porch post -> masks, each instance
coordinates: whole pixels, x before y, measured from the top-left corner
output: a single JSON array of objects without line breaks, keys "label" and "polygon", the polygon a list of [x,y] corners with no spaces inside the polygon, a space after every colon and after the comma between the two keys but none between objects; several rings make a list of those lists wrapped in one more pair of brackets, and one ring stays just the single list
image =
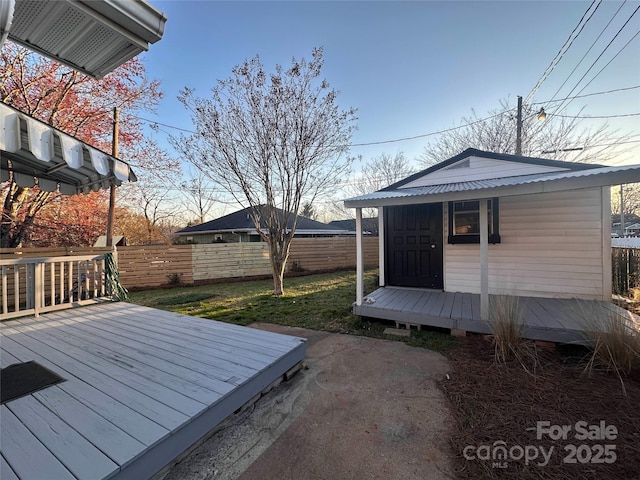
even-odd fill
[{"label": "porch post", "polygon": [[378,254],[379,258],[378,262],[379,266],[379,286],[381,287],[385,285],[385,246],[384,223],[384,207],[378,207],[378,237],[379,249]]},{"label": "porch post", "polygon": [[488,270],[488,200],[480,200],[479,204],[480,236],[480,311],[481,320],[487,321],[489,318]]},{"label": "porch post", "polygon": [[358,207],[356,210],[356,305],[360,306],[363,302],[363,296],[364,289],[363,285],[364,281],[364,270],[363,247],[362,222],[362,208]]}]

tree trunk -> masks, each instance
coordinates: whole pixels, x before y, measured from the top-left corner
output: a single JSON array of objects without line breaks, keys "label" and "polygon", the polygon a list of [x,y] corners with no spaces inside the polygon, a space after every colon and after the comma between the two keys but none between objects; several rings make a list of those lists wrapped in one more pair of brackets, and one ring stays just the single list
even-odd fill
[{"label": "tree trunk", "polygon": [[283,281],[284,274],[289,253],[290,240],[286,234],[284,239],[278,239],[270,236],[268,244],[269,246],[270,260],[272,271],[274,289],[273,296],[280,296],[284,294]]}]

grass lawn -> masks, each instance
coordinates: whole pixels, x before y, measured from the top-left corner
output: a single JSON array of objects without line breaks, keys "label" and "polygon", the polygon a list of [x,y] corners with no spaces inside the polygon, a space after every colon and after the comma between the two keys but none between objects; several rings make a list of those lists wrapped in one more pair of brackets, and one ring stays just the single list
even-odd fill
[{"label": "grass lawn", "polygon": [[[273,288],[271,280],[222,283],[195,287],[183,287],[135,292],[130,294],[130,302],[151,307],[199,317],[243,325],[255,322],[264,322],[334,332],[384,338],[383,330],[394,323],[362,319],[352,313],[352,304],[355,300],[355,272],[344,271],[331,273],[289,278],[285,278],[285,295],[278,297],[272,295]],[[411,337],[392,337],[414,346],[419,346],[439,351],[458,345],[456,339],[447,333],[427,331],[413,331]],[[368,270],[365,275],[365,292],[373,291],[376,287],[377,270]]]}]

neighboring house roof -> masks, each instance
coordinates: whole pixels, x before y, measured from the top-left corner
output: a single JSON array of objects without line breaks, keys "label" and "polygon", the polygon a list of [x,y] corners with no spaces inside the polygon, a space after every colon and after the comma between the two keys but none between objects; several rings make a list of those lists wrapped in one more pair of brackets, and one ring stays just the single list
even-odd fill
[{"label": "neighboring house roof", "polygon": [[[600,165],[566,162],[480,151],[475,149],[468,149],[458,155],[376,192],[345,200],[345,207],[367,207],[475,199],[549,192],[639,182],[640,178],[640,165],[609,167]],[[473,168],[474,162],[479,163],[483,161],[492,168]]]},{"label": "neighboring house roof", "polygon": [[[251,208],[249,207],[244,209],[204,223],[188,227],[178,231],[174,235],[182,235],[205,234],[231,232],[239,233],[244,232],[254,234],[258,234],[250,214]],[[340,229],[302,216],[298,216],[296,232],[300,234],[313,234],[338,235],[347,233],[344,229]],[[291,229],[293,218],[290,218],[287,228]],[[283,214],[283,210],[277,209],[278,213],[282,218]]]},{"label": "neighboring house roof", "polygon": [[[344,220],[337,220],[331,221],[328,225],[345,230],[349,231],[351,233],[355,233],[356,227],[355,228],[356,219],[346,219]],[[378,232],[378,217],[373,217],[371,218],[362,218],[362,227],[364,232]]]},{"label": "neighboring house roof", "polygon": [[167,16],[144,0],[61,0],[55,1],[3,0],[0,10],[0,32],[11,40],[72,68],[96,78],[101,78],[132,58],[149,48],[149,44],[159,41],[162,37]]}]

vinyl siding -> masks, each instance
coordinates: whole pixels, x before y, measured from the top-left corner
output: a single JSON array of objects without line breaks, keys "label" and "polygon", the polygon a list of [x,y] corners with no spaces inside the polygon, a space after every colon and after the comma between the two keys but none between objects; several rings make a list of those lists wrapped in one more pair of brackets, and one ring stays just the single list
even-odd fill
[{"label": "vinyl siding", "polygon": [[[545,173],[566,171],[567,169],[557,167],[538,165],[477,157],[472,156],[467,159],[461,160],[450,166],[433,172],[415,180],[401,187],[402,189],[469,181],[502,178]],[[468,161],[470,166],[466,167],[460,166]]]},{"label": "vinyl siding", "polygon": [[[569,298],[604,298],[607,289],[603,282],[604,275],[610,275],[603,265],[603,237],[602,188],[593,188],[581,190],[500,198],[500,226],[501,244],[489,245],[489,283],[490,293],[507,293],[526,296]],[[479,245],[453,245],[445,244],[445,290],[451,292],[479,293]],[[448,210],[445,206],[445,239],[447,238]]]}]

